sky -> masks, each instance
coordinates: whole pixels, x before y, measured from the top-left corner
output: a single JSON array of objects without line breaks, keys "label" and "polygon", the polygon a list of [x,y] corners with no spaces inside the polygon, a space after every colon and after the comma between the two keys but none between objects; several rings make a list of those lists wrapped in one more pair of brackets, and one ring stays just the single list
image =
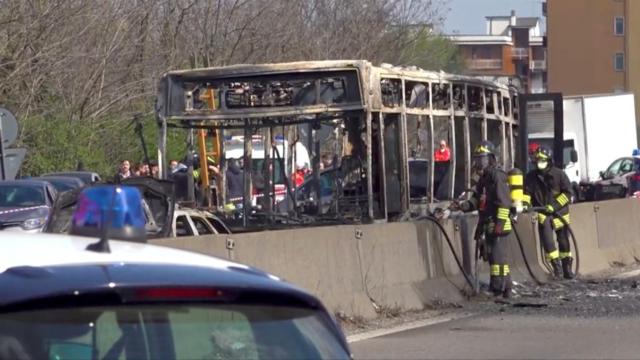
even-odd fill
[{"label": "sky", "polygon": [[[452,34],[456,33],[460,34],[479,35],[485,34],[486,30],[485,19],[486,16],[509,16],[512,9],[516,11],[516,17],[540,17],[544,23],[544,18],[542,15],[542,0],[449,0],[448,5],[450,9],[446,16],[443,30],[445,34]],[[544,24],[542,30],[544,31]]]}]

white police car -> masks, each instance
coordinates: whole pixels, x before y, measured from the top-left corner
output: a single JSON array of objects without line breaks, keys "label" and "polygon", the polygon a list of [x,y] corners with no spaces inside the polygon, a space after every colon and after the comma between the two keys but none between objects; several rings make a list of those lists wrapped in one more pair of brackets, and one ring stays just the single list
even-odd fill
[{"label": "white police car", "polygon": [[107,241],[105,236],[138,240],[145,232],[140,208],[140,195],[135,188],[106,186],[86,189],[73,216],[73,232],[95,237],[69,235],[2,233],[0,239],[0,360],[11,359],[264,359],[350,358],[350,354],[343,333],[317,298],[273,276],[251,267],[203,255],[132,241]]}]

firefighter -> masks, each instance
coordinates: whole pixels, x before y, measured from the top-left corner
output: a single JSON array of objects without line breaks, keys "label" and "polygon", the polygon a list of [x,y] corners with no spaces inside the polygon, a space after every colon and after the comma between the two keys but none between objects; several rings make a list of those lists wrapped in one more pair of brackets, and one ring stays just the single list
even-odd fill
[{"label": "firefighter", "polygon": [[[538,229],[547,260],[552,264],[555,279],[570,279],[575,278],[571,268],[573,260],[567,230],[564,222],[556,216],[560,216],[568,223],[570,222],[569,205],[572,194],[571,184],[566,174],[560,169],[553,165],[551,151],[543,146],[539,146],[533,155],[535,168],[528,172],[525,179],[525,201],[536,207],[544,207],[547,211],[538,213]],[[556,247],[553,237],[554,231],[557,237],[558,247]]]},{"label": "firefighter", "polygon": [[473,192],[473,197],[469,200],[461,202],[458,206],[461,210],[466,212],[475,210],[479,211],[479,221],[476,233],[476,241],[481,241],[481,235],[484,235],[485,241],[484,245],[490,265],[490,290],[496,296],[501,295],[506,298],[510,297],[512,285],[507,256],[507,236],[512,230],[510,211],[512,204],[508,182],[507,175],[497,164],[495,153],[495,147],[490,141],[484,141],[474,150],[473,161],[473,167],[478,179]]}]

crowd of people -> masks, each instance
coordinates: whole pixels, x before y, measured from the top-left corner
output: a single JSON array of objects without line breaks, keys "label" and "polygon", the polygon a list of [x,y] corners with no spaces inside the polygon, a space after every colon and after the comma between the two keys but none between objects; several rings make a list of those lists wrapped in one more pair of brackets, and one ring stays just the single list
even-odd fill
[{"label": "crowd of people", "polygon": [[117,172],[114,177],[114,182],[119,182],[125,179],[135,177],[150,177],[159,178],[159,167],[156,161],[152,160],[147,163],[146,161],[141,162],[132,168],[130,161],[125,159],[120,164]]}]

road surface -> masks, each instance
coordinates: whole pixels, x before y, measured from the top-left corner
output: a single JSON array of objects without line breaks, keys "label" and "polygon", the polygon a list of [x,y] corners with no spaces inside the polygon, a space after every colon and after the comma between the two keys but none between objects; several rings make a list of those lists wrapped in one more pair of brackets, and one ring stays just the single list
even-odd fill
[{"label": "road surface", "polygon": [[353,342],[350,345],[356,359],[582,359],[635,359],[640,358],[640,293],[638,278],[634,276],[623,280],[607,279],[583,281],[578,280],[540,287],[521,288],[521,295],[507,303],[496,303],[490,300],[480,301],[466,305],[464,310],[471,314],[459,319]]}]

